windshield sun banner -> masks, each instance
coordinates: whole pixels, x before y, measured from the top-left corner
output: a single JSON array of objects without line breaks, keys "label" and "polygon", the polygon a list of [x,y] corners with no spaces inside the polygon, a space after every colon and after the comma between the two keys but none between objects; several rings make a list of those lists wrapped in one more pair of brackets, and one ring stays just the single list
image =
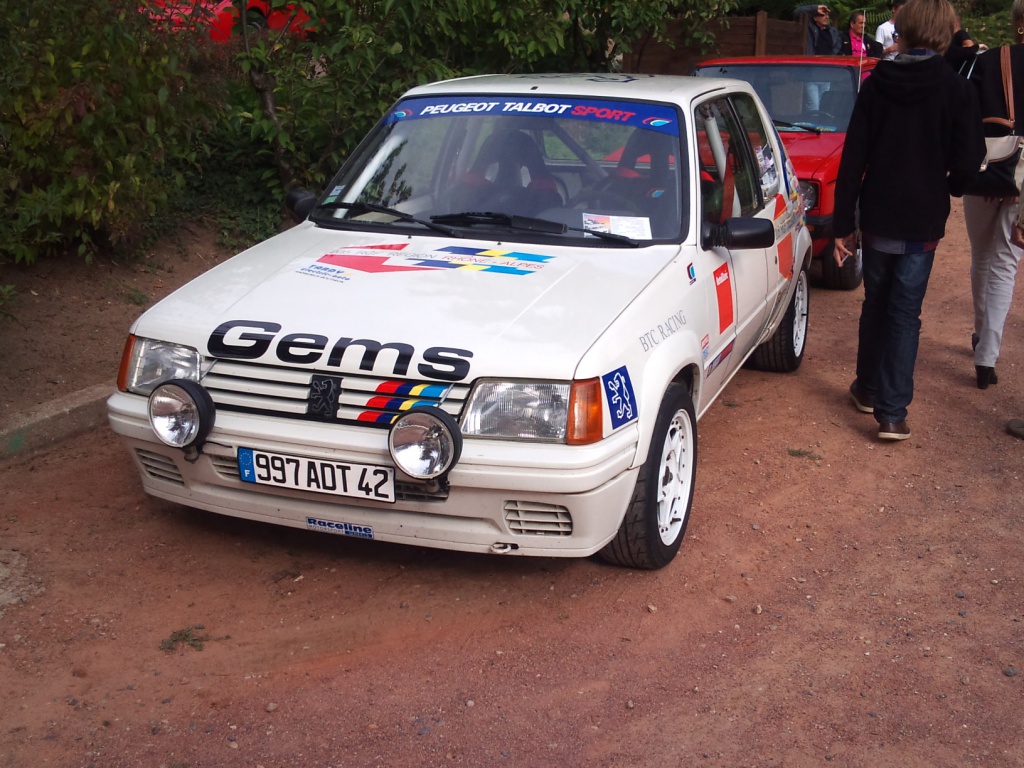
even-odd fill
[{"label": "windshield sun banner", "polygon": [[517,116],[550,117],[620,124],[654,131],[675,136],[679,136],[679,118],[675,109],[662,105],[631,101],[593,100],[572,98],[471,95],[407,99],[398,104],[384,119],[387,124],[416,119],[462,115],[485,114]]}]

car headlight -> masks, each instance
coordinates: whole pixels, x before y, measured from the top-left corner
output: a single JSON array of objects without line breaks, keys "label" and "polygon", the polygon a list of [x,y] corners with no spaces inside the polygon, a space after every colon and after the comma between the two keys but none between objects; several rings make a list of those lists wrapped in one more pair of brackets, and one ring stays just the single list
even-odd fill
[{"label": "car headlight", "polygon": [[391,426],[388,438],[389,452],[396,466],[408,476],[421,480],[429,480],[446,475],[457,462],[461,454],[462,438],[458,425],[450,415],[435,407],[424,407],[412,409],[398,417]]},{"label": "car headlight", "polygon": [[818,206],[818,185],[810,181],[800,180],[799,183],[804,200],[804,208],[805,212],[812,210]]},{"label": "car headlight", "polygon": [[158,384],[174,379],[198,381],[200,377],[200,355],[196,349],[166,342],[129,336],[125,346],[118,378],[118,389],[146,396],[150,395]]},{"label": "car headlight", "polygon": [[216,413],[213,401],[206,389],[194,381],[182,380],[173,380],[161,384],[155,388],[149,398],[148,407],[149,421],[157,437],[164,443],[173,447],[188,449],[201,444],[209,434],[213,427]]},{"label": "car headlight", "polygon": [[558,442],[565,441],[570,383],[498,381],[481,381],[474,390],[466,406],[462,423],[462,432],[468,436]]}]

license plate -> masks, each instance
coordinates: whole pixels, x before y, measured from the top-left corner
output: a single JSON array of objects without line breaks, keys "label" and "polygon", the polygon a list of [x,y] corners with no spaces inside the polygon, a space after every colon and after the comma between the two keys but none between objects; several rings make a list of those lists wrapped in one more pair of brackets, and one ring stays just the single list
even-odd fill
[{"label": "license plate", "polygon": [[239,447],[237,454],[240,478],[245,482],[385,502],[395,502],[394,472],[392,468],[280,454]]}]

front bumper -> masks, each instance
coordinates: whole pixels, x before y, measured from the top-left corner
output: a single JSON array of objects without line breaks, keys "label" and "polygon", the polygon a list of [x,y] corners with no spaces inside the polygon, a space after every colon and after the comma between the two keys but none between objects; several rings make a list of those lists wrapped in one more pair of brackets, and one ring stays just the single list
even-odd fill
[{"label": "front bumper", "polygon": [[489,440],[465,440],[461,461],[450,474],[448,492],[431,494],[415,484],[404,484],[395,505],[243,483],[238,477],[237,448],[243,447],[359,463],[391,466],[384,430],[317,424],[222,412],[198,459],[190,463],[182,452],[157,441],[149,425],[144,397],[116,392],[107,402],[111,428],[122,437],[140,472],[145,490],[153,496],[220,514],[360,538],[463,551],[574,557],[586,557],[600,550],[617,532],[635,485],[638,470],[632,466],[637,450],[638,431],[635,424],[592,446],[543,445]]}]

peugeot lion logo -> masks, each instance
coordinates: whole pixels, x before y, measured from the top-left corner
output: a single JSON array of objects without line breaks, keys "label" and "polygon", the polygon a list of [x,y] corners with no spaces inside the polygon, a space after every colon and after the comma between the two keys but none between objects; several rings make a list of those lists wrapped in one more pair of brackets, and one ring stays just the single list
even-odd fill
[{"label": "peugeot lion logo", "polygon": [[322,420],[335,420],[337,413],[339,396],[341,389],[341,379],[336,377],[314,374],[311,380],[308,402],[307,414]]}]

